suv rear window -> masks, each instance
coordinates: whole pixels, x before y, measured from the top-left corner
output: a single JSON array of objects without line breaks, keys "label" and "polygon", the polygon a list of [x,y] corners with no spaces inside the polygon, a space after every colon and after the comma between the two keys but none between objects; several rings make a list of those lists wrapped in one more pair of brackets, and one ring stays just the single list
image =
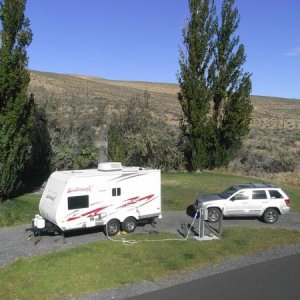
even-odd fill
[{"label": "suv rear window", "polygon": [[283,197],[279,191],[275,190],[269,190],[270,197],[274,199],[278,199],[283,198]]},{"label": "suv rear window", "polygon": [[252,192],[252,199],[267,199],[267,196],[265,190],[256,190]]}]

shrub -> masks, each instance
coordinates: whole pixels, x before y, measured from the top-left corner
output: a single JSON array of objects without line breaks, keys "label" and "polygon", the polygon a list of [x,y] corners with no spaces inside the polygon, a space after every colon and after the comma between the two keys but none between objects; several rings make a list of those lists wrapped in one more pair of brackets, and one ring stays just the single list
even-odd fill
[{"label": "shrub", "polygon": [[256,153],[250,150],[245,150],[241,155],[240,160],[239,158],[240,165],[246,173],[252,174],[256,173],[271,173],[288,172],[292,172],[295,170],[296,166],[295,160],[292,157],[279,153],[275,156],[269,156],[266,154]]},{"label": "shrub", "polygon": [[48,130],[51,142],[51,150],[52,150],[50,162],[51,168],[52,171],[58,169],[81,169],[93,167],[97,164],[98,158],[98,151],[95,142],[95,132],[88,122],[78,121],[79,117],[79,112],[74,111],[73,109],[72,114],[66,114],[63,120],[57,118],[57,111],[58,107],[52,103],[46,103],[45,107],[47,119]]},{"label": "shrub", "polygon": [[169,126],[156,116],[152,115],[145,102],[135,99],[130,102],[126,109],[120,108],[118,112],[114,115],[108,129],[108,159],[113,160],[120,161],[124,164],[151,167],[166,170],[177,170],[183,168],[183,156],[177,145],[177,135]]}]

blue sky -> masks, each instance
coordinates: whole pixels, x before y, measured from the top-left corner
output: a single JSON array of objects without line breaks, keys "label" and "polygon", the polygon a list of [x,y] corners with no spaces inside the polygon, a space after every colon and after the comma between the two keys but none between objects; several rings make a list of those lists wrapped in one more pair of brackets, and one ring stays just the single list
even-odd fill
[{"label": "blue sky", "polygon": [[[31,20],[31,28],[34,34],[33,42],[28,49],[29,61],[29,68],[35,70],[72,74],[81,74],[102,77],[108,79],[177,83],[179,48],[182,44],[182,30],[189,15],[188,8],[188,0],[27,0],[26,16]],[[299,32],[300,24],[300,0],[236,0],[236,5],[240,13],[241,19],[238,31],[241,43],[246,46],[247,61],[243,69],[252,73],[253,95],[273,96],[300,99],[300,36]]]}]

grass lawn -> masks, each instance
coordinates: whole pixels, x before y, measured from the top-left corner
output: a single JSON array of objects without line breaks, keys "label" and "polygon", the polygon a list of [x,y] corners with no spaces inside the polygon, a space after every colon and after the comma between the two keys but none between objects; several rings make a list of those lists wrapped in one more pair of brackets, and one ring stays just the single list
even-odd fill
[{"label": "grass lawn", "polygon": [[[232,228],[225,230],[221,240],[201,242],[191,239],[187,241],[141,242],[131,246],[127,246],[107,240],[77,247],[76,248],[34,257],[29,259],[20,259],[5,268],[0,269],[0,299],[64,299],[119,286],[144,280],[152,280],[169,275],[176,274],[218,263],[229,257],[245,255],[259,251],[269,249],[290,243],[300,243],[300,236],[298,231],[291,231],[280,229],[262,229]],[[133,234],[129,238],[138,240],[172,238],[172,235],[162,234],[155,235]]]},{"label": "grass lawn", "polygon": [[284,185],[282,187],[286,192],[290,198],[292,202],[291,209],[292,207],[292,211],[296,212],[300,212],[300,187],[296,187]]},{"label": "grass lawn", "polygon": [[[191,173],[171,173],[163,174],[162,179],[162,206],[163,210],[185,210],[187,206],[195,201],[196,197],[200,194],[208,194],[222,191],[234,184],[254,182],[265,182],[265,180],[260,180],[256,178],[246,177],[227,174],[221,174],[210,172],[204,172],[199,174]],[[300,212],[300,188],[287,186],[283,186],[283,188],[289,196],[292,201],[292,210]]]},{"label": "grass lawn", "polygon": [[40,196],[33,194],[28,194],[6,201],[3,203],[0,202],[0,227],[11,226],[28,223],[30,223],[34,215],[38,213],[38,207]]}]

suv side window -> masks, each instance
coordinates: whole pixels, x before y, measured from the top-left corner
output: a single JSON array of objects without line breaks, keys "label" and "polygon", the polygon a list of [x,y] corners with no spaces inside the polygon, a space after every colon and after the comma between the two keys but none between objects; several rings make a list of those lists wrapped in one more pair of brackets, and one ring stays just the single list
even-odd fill
[{"label": "suv side window", "polygon": [[269,190],[270,198],[275,199],[282,199],[283,197],[281,194],[278,190]]},{"label": "suv side window", "polygon": [[266,191],[264,190],[254,190],[256,191],[252,191],[252,199],[267,199]]},{"label": "suv side window", "polygon": [[249,198],[249,192],[247,191],[242,191],[238,193],[231,198],[231,200],[248,200]]}]

